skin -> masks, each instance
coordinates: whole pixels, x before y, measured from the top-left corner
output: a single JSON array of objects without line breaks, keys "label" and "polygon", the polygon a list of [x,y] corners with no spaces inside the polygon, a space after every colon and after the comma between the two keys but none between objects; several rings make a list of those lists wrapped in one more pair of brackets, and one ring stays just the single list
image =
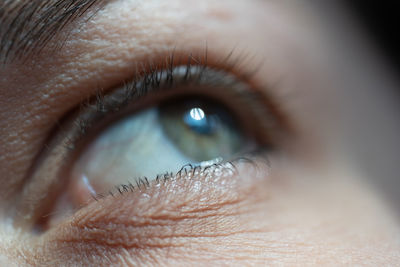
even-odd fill
[{"label": "skin", "polygon": [[[203,266],[207,264],[232,266],[255,265],[322,266],[354,265],[377,266],[392,266],[400,262],[400,223],[392,208],[370,181],[376,179],[359,170],[348,152],[352,139],[346,135],[349,126],[346,118],[351,115],[352,109],[338,109],[348,113],[336,112],[349,87],[343,73],[344,66],[349,66],[338,53],[327,30],[336,36],[331,24],[324,24],[314,9],[301,2],[243,0],[231,1],[189,1],[185,0],[159,1],[117,1],[108,5],[78,31],[73,31],[63,48],[54,53],[56,42],[49,44],[40,55],[25,62],[8,63],[0,69],[0,208],[0,266],[136,266],[140,265]],[[135,74],[135,66],[151,58],[158,60],[172,51],[182,55],[203,53],[207,46],[210,64],[224,69],[221,59],[233,50],[233,57],[250,54],[240,65],[238,71],[251,70],[262,61],[261,67],[251,79],[252,84],[260,85],[279,104],[282,111],[293,123],[296,134],[280,144],[280,152],[271,156],[270,165],[238,163],[238,173],[226,178],[215,176],[210,179],[201,174],[191,179],[175,180],[116,198],[108,197],[99,202],[94,202],[55,223],[47,232],[38,235],[31,230],[32,220],[17,216],[23,197],[33,202],[41,198],[41,194],[23,195],[25,188],[36,188],[53,178],[45,172],[28,179],[37,172],[35,161],[56,122],[88,96],[94,95],[98,86],[110,89]],[[355,70],[363,63],[356,59],[350,63]],[[355,39],[346,39],[349,47],[359,45]]]}]

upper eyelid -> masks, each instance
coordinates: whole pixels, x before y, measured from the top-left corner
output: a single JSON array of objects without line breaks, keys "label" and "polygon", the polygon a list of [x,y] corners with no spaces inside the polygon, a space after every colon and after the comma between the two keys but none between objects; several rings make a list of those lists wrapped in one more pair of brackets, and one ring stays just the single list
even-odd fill
[{"label": "upper eyelid", "polygon": [[[231,88],[220,95],[230,93],[231,97],[239,96],[246,101],[252,101],[258,108],[254,109],[261,114],[265,115],[270,113],[277,116],[277,119],[273,117],[262,118],[271,124],[264,127],[267,129],[283,127],[288,133],[293,130],[290,122],[287,117],[281,112],[276,104],[271,97],[266,95],[269,90],[259,88],[255,89],[251,84],[251,79],[256,71],[245,72],[242,70],[236,70],[246,58],[231,58],[232,52],[216,66],[208,63],[207,48],[204,55],[195,58],[191,53],[189,56],[176,56],[174,51],[160,64],[150,61],[146,66],[142,65],[140,68],[136,68],[136,74],[134,79],[127,82],[108,93],[99,90],[94,98],[81,105],[79,113],[83,114],[73,123],[77,126],[76,131],[78,136],[85,134],[92,123],[103,119],[104,117],[113,113],[119,113],[126,106],[132,103],[136,104],[144,97],[149,94],[154,95],[158,94],[159,89],[161,89],[159,93],[166,93],[169,87],[180,86],[185,86],[185,83],[194,83],[195,86],[201,86],[203,80],[211,87],[216,87],[223,86]],[[179,79],[179,82],[171,81],[171,79]],[[178,93],[173,90],[172,94]],[[239,71],[240,75],[235,75]],[[184,94],[191,92],[181,92]],[[260,106],[256,105],[259,102]]]},{"label": "upper eyelid", "polygon": [[[195,75],[199,78],[210,78],[210,75],[203,76],[203,71],[208,69],[212,71],[225,73],[223,78],[215,76],[217,85],[221,85],[221,79],[224,79],[223,83],[230,82],[234,84],[239,81],[246,85],[246,90],[253,89],[252,78],[256,73],[260,65],[257,65],[248,71],[249,65],[247,65],[248,55],[244,53],[234,56],[234,50],[233,50],[220,59],[214,60],[210,57],[207,45],[204,51],[199,54],[180,52],[174,50],[165,54],[153,55],[153,59],[136,64],[133,77],[122,82],[115,86],[111,86],[109,90],[99,89],[85,100],[81,102],[78,112],[84,116],[74,122],[79,127],[81,132],[85,132],[87,123],[91,118],[85,119],[85,117],[94,117],[98,115],[102,118],[104,113],[117,112],[125,105],[137,101],[150,93],[155,94],[158,89],[165,89],[176,84],[168,84],[168,76],[175,74],[178,70],[182,70],[186,73],[181,76],[181,81],[186,81],[193,82],[193,79],[188,79],[185,74]],[[266,94],[267,90],[257,88],[261,90],[252,90],[254,97],[258,94],[261,99],[268,99],[271,97],[264,97],[259,94]],[[162,75],[167,79],[161,79],[164,84],[157,84],[157,75]],[[226,80],[227,75],[231,76],[230,80]],[[215,75],[211,71],[211,76]],[[132,96],[127,96],[127,94],[132,94]]]}]

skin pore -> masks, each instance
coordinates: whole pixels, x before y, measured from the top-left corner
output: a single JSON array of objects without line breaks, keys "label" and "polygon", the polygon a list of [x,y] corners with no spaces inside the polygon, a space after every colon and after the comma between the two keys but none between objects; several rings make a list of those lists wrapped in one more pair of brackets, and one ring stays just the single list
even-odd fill
[{"label": "skin pore", "polygon": [[[7,61],[0,69],[0,266],[135,266],[146,265],[195,266],[214,265],[241,266],[245,265],[332,266],[344,265],[393,266],[400,261],[400,224],[394,212],[369,181],[370,177],[357,169],[348,152],[343,135],[346,130],[344,120],[347,114],[336,112],[346,88],[346,79],[336,79],[345,66],[332,43],[329,28],[306,2],[246,0],[199,1],[177,0],[165,1],[113,0],[95,14],[89,12],[68,29],[68,38],[58,35],[35,56]],[[241,59],[232,70],[237,75],[256,70],[248,81],[271,99],[292,124],[294,134],[279,142],[277,152],[270,156],[268,165],[255,159],[255,163],[240,162],[236,164],[237,171],[227,176],[201,174],[168,181],[159,185],[92,202],[53,224],[45,231],[38,233],[31,228],[38,221],[25,213],[27,203],[44,203],[47,198],[55,202],[64,191],[47,192],[46,186],[56,183],[52,169],[42,167],[50,156],[54,158],[54,169],[65,162],[54,153],[47,153],[45,147],[64,117],[100,88],[106,93],[137,74],[142,63],[163,61],[172,52],[178,58],[186,59],[189,54],[203,59],[207,50],[207,64],[218,69],[229,69],[224,58]],[[351,67],[357,68],[361,61],[355,61]]]}]

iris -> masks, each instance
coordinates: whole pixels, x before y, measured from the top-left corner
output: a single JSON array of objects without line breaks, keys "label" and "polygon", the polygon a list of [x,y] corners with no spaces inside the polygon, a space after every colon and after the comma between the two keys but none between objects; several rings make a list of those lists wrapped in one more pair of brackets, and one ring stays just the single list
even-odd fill
[{"label": "iris", "polygon": [[210,100],[186,99],[168,102],[160,107],[159,112],[160,119],[164,132],[174,144],[178,147],[181,152],[194,162],[200,162],[212,160],[216,158],[230,158],[241,150],[243,136],[236,120],[230,113],[228,109],[219,103]]}]

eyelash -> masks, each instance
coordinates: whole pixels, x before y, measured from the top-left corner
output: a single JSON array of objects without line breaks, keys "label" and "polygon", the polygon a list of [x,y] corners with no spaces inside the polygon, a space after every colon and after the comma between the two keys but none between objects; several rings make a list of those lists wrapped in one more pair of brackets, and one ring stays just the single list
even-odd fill
[{"label": "eyelash", "polygon": [[[202,166],[189,164],[184,165],[179,171],[175,172],[170,172],[163,174],[159,174],[154,181],[149,181],[147,177],[135,178],[134,183],[128,182],[125,184],[116,185],[115,187],[104,193],[100,193],[92,196],[95,201],[99,201],[110,196],[113,197],[126,195],[124,194],[128,193],[132,193],[136,190],[140,190],[148,188],[153,185],[164,183],[172,179],[176,179],[189,178],[201,175],[208,177],[215,175],[216,171],[220,173],[220,176],[237,174],[237,170],[236,163],[244,161],[253,165],[253,166],[257,166],[256,162],[249,157],[242,157],[223,163],[217,163],[210,165],[206,166]],[[268,164],[268,160],[266,163]]]},{"label": "eyelash", "polygon": [[[230,86],[234,89],[238,82],[247,87],[246,90],[239,90],[236,92],[232,92],[232,99],[242,98],[242,101],[249,106],[253,106],[253,112],[263,119],[261,122],[266,122],[272,125],[261,125],[260,128],[267,129],[276,131],[279,127],[285,130],[291,130],[290,124],[286,117],[282,115],[277,104],[273,102],[271,97],[265,96],[267,90],[252,90],[251,93],[248,89],[253,89],[249,85],[252,78],[257,72],[260,66],[258,66],[251,71],[245,71],[239,67],[246,62],[247,57],[243,56],[232,59],[233,51],[225,58],[214,67],[209,65],[207,48],[203,56],[194,57],[191,53],[188,57],[179,57],[173,52],[160,64],[153,61],[141,65],[136,67],[135,79],[124,83],[106,95],[102,89],[97,90],[95,97],[87,99],[81,103],[79,111],[72,116],[75,117],[73,123],[75,132],[67,141],[65,147],[70,150],[74,150],[79,142],[86,137],[89,131],[97,124],[106,124],[107,118],[119,113],[132,103],[136,104],[136,111],[143,107],[138,107],[137,102],[146,98],[162,92],[175,91],[172,97],[176,97],[176,87],[192,84],[198,87],[199,81],[205,79],[208,87],[219,86],[221,87],[220,83],[222,79],[225,87]],[[203,92],[184,92],[183,95],[200,94]],[[186,73],[177,77],[176,70]],[[284,132],[281,132],[271,139],[276,139]],[[265,118],[266,114],[272,114],[272,116]],[[213,79],[216,86],[209,82]],[[261,105],[253,105],[255,101]],[[237,76],[231,73],[241,73]],[[132,114],[132,109],[127,113]],[[224,92],[225,95],[230,92]],[[259,92],[263,91],[263,95]]]},{"label": "eyelash", "polygon": [[[108,115],[119,112],[125,107],[146,97],[159,91],[167,91],[180,85],[181,86],[186,84],[195,82],[192,76],[196,76],[198,82],[203,79],[207,70],[215,70],[222,74],[224,78],[230,78],[236,67],[247,58],[239,58],[235,60],[231,60],[231,53],[218,65],[226,67],[224,69],[210,68],[208,65],[207,49],[203,57],[196,57],[189,55],[185,61],[182,57],[178,59],[174,51],[161,64],[150,61],[146,64],[136,66],[135,78],[130,81],[124,82],[122,86],[118,87],[114,92],[119,93],[116,100],[113,92],[104,94],[103,89],[98,89],[94,98],[88,99],[81,104],[78,117],[74,123],[79,129],[78,138],[73,138],[68,146],[73,149],[80,138],[85,136],[91,126],[102,120]],[[239,80],[248,81],[256,73],[257,69],[252,72],[243,74],[239,77]],[[180,68],[186,73],[177,80],[173,72]],[[195,73],[190,72],[195,69]],[[162,78],[166,75],[165,79]]]},{"label": "eyelash", "polygon": [[[85,117],[79,116],[74,123],[78,128],[78,134],[70,142],[67,146],[70,150],[74,150],[76,144],[87,135],[91,129],[93,124],[95,125],[114,113],[118,114],[127,106],[159,91],[165,91],[172,90],[178,86],[186,85],[192,83],[196,85],[203,79],[210,81],[213,75],[222,73],[221,77],[213,77],[217,80],[222,78],[228,81],[233,87],[238,81],[245,80],[249,80],[253,77],[247,73],[239,80],[231,74],[234,66],[238,66],[242,61],[237,60],[229,62],[229,55],[225,60],[222,65],[230,67],[222,71],[219,69],[210,68],[207,64],[207,54],[204,55],[203,60],[200,58],[195,58],[191,55],[187,56],[186,65],[180,65],[175,62],[176,56],[172,53],[163,64],[157,65],[150,62],[145,66],[141,67],[142,73],[135,73],[137,78],[124,84],[114,92],[104,95],[102,91],[98,91],[95,98],[87,100],[80,108],[80,113],[85,114]],[[200,166],[184,165],[180,171],[157,175],[155,184],[174,178],[181,178],[183,169],[186,173],[205,172],[210,171],[210,168],[215,169],[223,169],[231,173],[236,169],[235,164],[240,161],[245,161],[255,164],[251,158],[262,154],[263,148],[249,155],[237,158],[227,162],[214,164],[206,167]],[[97,201],[108,196],[122,195],[129,192],[150,186],[147,177],[135,177],[133,183],[129,181],[125,184],[116,185],[108,191],[92,197]],[[250,98],[255,97],[261,97],[256,90],[250,92],[243,90],[242,95]],[[254,111],[264,115],[264,111],[255,109]],[[178,69],[180,76],[175,75]],[[114,98],[115,92],[120,95]],[[268,159],[263,157],[268,163]],[[251,72],[254,75],[256,71]]]}]

